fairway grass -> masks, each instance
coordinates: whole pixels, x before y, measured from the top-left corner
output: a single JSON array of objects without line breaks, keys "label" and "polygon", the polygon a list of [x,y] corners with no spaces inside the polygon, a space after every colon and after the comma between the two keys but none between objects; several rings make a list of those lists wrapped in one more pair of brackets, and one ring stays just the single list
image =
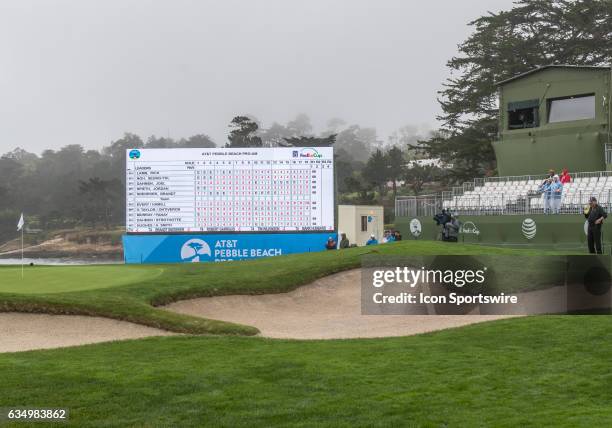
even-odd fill
[{"label": "fairway grass", "polygon": [[82,427],[115,426],[323,426],[327,427],[380,426],[476,427],[609,426],[612,415],[610,356],[612,352],[612,323],[607,316],[541,316],[491,322],[411,337],[362,340],[292,341],[231,337],[186,337],[156,338],[53,350],[0,355],[0,407],[69,407],[71,425]]},{"label": "fairway grass", "polygon": [[173,313],[154,307],[178,300],[193,298],[235,294],[258,294],[286,292],[325,276],[350,269],[359,267],[363,255],[374,254],[385,256],[398,255],[521,255],[560,254],[533,250],[520,250],[429,241],[403,241],[398,243],[354,248],[338,251],[328,251],[235,262],[155,265],[111,265],[84,267],[27,267],[26,272],[28,285],[21,283],[19,267],[0,267],[0,311],[101,316],[128,321],[180,333],[238,335],[255,335],[259,331],[253,327]]},{"label": "fairway grass", "polygon": [[163,273],[163,268],[159,267],[123,265],[100,265],[96,266],[24,266],[24,274],[22,279],[22,270],[20,266],[1,267],[0,272],[0,293],[43,294],[68,292],[106,288],[125,285],[132,283],[151,280]]}]

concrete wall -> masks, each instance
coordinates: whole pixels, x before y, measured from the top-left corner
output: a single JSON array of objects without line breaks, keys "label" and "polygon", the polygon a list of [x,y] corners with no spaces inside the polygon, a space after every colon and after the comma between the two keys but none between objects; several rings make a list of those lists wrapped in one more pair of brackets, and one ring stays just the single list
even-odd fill
[{"label": "concrete wall", "polygon": [[[369,238],[372,233],[380,240],[382,238],[384,225],[384,210],[382,206],[367,206],[345,205],[338,205],[338,233],[345,233],[351,244],[356,244],[361,247]],[[371,220],[367,222],[367,231],[361,231],[361,216],[367,216]]]},{"label": "concrete wall", "polygon": [[[586,250],[585,217],[578,215],[551,215],[534,214],[530,215],[480,216],[460,216],[461,228],[459,241],[467,243],[478,243],[490,245],[498,245],[502,244],[520,247],[547,248],[575,248],[582,247]],[[440,230],[431,217],[398,217],[395,221],[396,228],[400,230],[405,240],[413,239],[436,240]],[[603,243],[609,246],[612,242],[612,221],[608,220],[603,225]],[[415,233],[417,221],[420,225],[420,234]]]}]

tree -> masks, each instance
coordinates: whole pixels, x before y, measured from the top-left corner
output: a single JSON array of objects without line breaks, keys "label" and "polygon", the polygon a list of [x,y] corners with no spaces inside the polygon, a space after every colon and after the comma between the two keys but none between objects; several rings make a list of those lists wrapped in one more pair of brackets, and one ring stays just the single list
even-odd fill
[{"label": "tree", "polygon": [[259,135],[262,139],[263,145],[267,147],[277,147],[285,144],[285,138],[290,138],[294,136],[288,128],[276,122],[274,122],[268,129],[262,130]]},{"label": "tree", "polygon": [[404,151],[404,157],[408,160],[412,160],[422,158],[424,154],[421,149],[421,141],[425,139],[430,135],[431,131],[428,127],[424,125],[419,127],[412,125],[406,125],[394,131],[388,138],[388,144],[391,146],[396,146],[402,148]]},{"label": "tree", "polygon": [[353,125],[341,131],[336,137],[335,150],[343,150],[350,160],[366,162],[376,144],[376,130],[373,128],[362,128],[357,125]]},{"label": "tree", "polygon": [[394,198],[397,194],[397,181],[399,181],[404,174],[405,166],[404,152],[398,147],[394,146],[387,151],[385,155],[386,167],[388,171],[388,178],[392,181],[393,191]]},{"label": "tree", "polygon": [[156,137],[155,135],[151,135],[147,140],[143,148],[175,148],[177,145],[173,139],[169,137]]},{"label": "tree", "polygon": [[141,138],[137,135],[130,133],[124,133],[123,137],[115,141],[112,141],[110,145],[102,149],[102,153],[110,158],[111,168],[114,176],[118,177],[124,175],[126,158],[126,151],[129,149],[143,148],[144,144]]},{"label": "tree", "polygon": [[335,143],[337,135],[333,134],[326,137],[297,137],[285,138],[285,145],[297,147],[331,147]]},{"label": "tree", "polygon": [[287,128],[291,135],[297,137],[302,136],[306,136],[310,135],[313,129],[309,116],[303,113],[299,113],[295,119],[287,123]]},{"label": "tree", "polygon": [[259,127],[256,121],[246,116],[237,116],[232,119],[230,126],[231,130],[228,138],[229,142],[226,147],[236,148],[243,147],[262,147],[262,139],[257,134]]},{"label": "tree", "polygon": [[[599,65],[612,63],[612,3],[608,0],[519,0],[511,10],[497,13],[490,13],[468,24],[476,29],[459,47],[459,54],[446,63],[453,77],[448,78],[439,92],[439,102],[443,112],[438,118],[443,124],[442,130],[427,142],[427,151],[430,157],[437,156],[459,164],[475,166],[480,171],[488,169],[496,162],[489,144],[497,133],[498,106],[495,83],[543,65],[553,64],[587,65]],[[469,159],[475,155],[484,163],[478,164]],[[471,136],[477,136],[477,143],[470,140]],[[465,142],[466,148],[460,148]],[[457,178],[463,174],[456,174]]]},{"label": "tree", "polygon": [[459,46],[460,55],[451,59],[447,65],[457,77],[449,78],[440,92],[443,113],[440,118],[450,130],[459,128],[481,118],[493,118],[497,116],[497,99],[495,83],[540,66],[551,64],[590,65],[608,65],[612,57],[612,3],[608,0],[519,0],[513,9],[495,14],[490,13],[470,23],[476,31]]},{"label": "tree", "polygon": [[364,179],[370,184],[375,187],[378,187],[380,196],[383,196],[385,192],[385,186],[389,178],[388,160],[381,149],[376,149],[375,151],[368,160],[362,172]]},{"label": "tree", "polygon": [[96,226],[97,221],[103,221],[106,229],[108,229],[113,219],[114,207],[120,204],[122,183],[118,179],[110,180],[101,180],[98,176],[85,181],[79,181],[79,192],[83,197],[84,202],[82,212],[82,218],[86,221],[91,222],[92,228]]},{"label": "tree", "polygon": [[177,143],[177,147],[188,148],[213,148],[217,146],[212,139],[208,135],[204,134],[197,134],[192,136],[187,139],[182,139]]},{"label": "tree", "polygon": [[343,119],[335,117],[336,118],[329,119],[326,124],[326,132],[329,133],[333,133],[337,134],[348,124]]},{"label": "tree", "polygon": [[410,187],[415,196],[419,195],[425,183],[431,182],[437,180],[440,176],[440,169],[431,165],[425,165],[423,166],[413,161],[410,166],[404,170],[404,178],[408,187]]},{"label": "tree", "polygon": [[424,151],[432,158],[440,159],[443,163],[452,164],[453,168],[449,169],[444,181],[448,184],[459,184],[476,176],[488,176],[493,175],[495,168],[495,156],[491,142],[497,129],[497,124],[495,120],[487,119],[481,119],[472,126],[456,133],[442,130],[434,134],[432,138],[422,142]]}]

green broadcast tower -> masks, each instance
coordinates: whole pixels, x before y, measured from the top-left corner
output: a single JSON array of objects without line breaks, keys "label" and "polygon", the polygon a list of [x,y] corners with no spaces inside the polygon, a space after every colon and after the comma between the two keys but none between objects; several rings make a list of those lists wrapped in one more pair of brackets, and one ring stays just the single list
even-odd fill
[{"label": "green broadcast tower", "polygon": [[498,83],[499,95],[499,138],[493,144],[496,156],[499,176],[514,176],[545,173],[548,169],[567,168],[571,171],[591,171],[612,170],[611,121],[612,72],[610,67],[551,65],[538,68]]}]

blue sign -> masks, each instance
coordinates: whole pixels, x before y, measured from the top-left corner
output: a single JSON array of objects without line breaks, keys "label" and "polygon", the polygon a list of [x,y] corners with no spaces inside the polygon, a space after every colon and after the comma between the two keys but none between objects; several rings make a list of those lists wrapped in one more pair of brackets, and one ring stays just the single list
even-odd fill
[{"label": "blue sign", "polygon": [[251,259],[297,253],[320,251],[325,250],[325,244],[330,236],[337,240],[337,234],[335,233],[249,234],[179,235],[123,235],[123,242],[125,263],[175,263],[198,262],[210,262]]},{"label": "blue sign", "polygon": [[141,154],[139,150],[135,149],[134,149],[130,151],[129,154],[130,159],[139,159]]}]

